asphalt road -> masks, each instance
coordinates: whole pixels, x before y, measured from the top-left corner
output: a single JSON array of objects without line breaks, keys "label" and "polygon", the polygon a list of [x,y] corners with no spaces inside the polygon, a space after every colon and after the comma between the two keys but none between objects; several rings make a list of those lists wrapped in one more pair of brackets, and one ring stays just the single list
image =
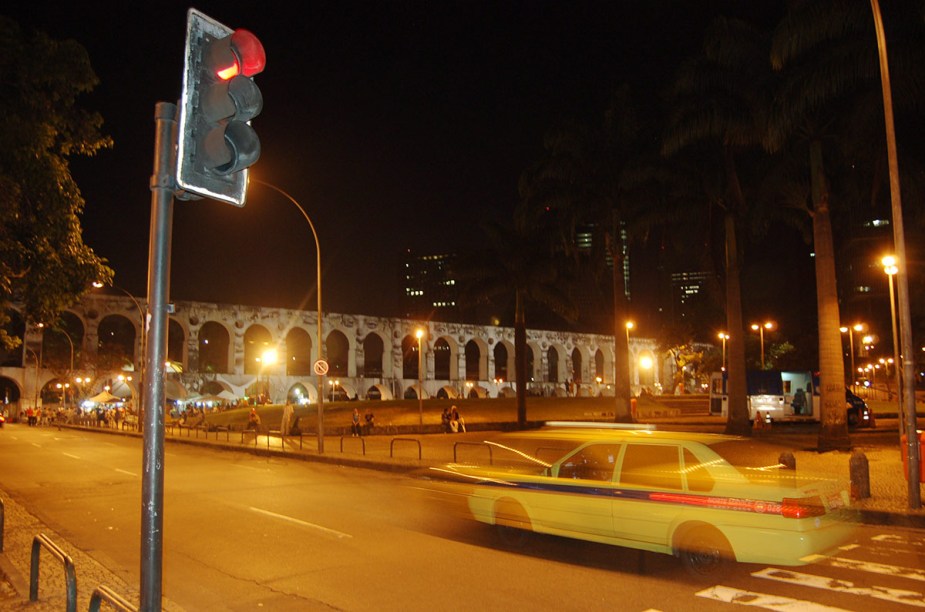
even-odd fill
[{"label": "asphalt road", "polygon": [[[491,529],[465,519],[451,496],[436,495],[416,480],[391,473],[169,444],[165,460],[164,598],[185,610],[460,610],[464,609],[613,610],[715,610],[722,599],[814,610],[820,605],[841,609],[925,607],[925,572],[921,571],[925,534],[919,531],[880,527],[860,527],[857,539],[837,556],[802,568],[773,568],[741,564],[711,582],[692,582],[671,557],[551,537],[536,536],[525,548],[509,549],[498,544]],[[141,442],[136,438],[17,426],[0,431],[0,488],[25,506],[72,546],[87,552],[130,584],[139,584]]]}]

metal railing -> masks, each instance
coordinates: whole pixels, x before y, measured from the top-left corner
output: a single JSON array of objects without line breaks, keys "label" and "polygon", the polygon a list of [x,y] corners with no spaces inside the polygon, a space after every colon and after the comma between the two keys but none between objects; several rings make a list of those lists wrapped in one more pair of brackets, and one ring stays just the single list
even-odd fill
[{"label": "metal railing", "polygon": [[76,612],[77,599],[76,573],[74,564],[70,556],[43,534],[38,534],[33,540],[31,553],[30,576],[30,602],[38,601],[39,587],[39,571],[40,551],[43,547],[55,557],[64,564],[67,600],[66,607],[67,612]]},{"label": "metal railing", "polygon": [[101,584],[93,591],[88,608],[89,612],[99,612],[101,608],[101,603],[104,601],[120,612],[137,612],[138,608],[133,605],[120,595],[111,589]]},{"label": "metal railing", "polygon": [[391,440],[390,445],[390,458],[394,457],[394,448],[395,442],[399,441],[404,442],[412,442],[417,444],[418,450],[418,459],[421,460],[422,458],[422,446],[420,440],[413,438],[408,438],[396,437]]}]

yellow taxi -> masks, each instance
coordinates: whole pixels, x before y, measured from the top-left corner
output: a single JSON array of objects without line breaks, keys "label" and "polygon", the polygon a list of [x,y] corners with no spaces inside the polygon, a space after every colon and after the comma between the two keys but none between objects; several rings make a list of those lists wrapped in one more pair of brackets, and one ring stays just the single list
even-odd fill
[{"label": "yellow taxi", "polygon": [[849,540],[854,528],[848,512],[850,498],[847,488],[835,482],[798,480],[794,471],[783,468],[774,450],[749,439],[723,435],[612,428],[599,425],[559,423],[536,431],[504,434],[483,443],[488,450],[487,465],[455,463],[437,470],[452,481],[467,483],[468,509],[476,520],[495,526],[506,541],[518,540],[530,531],[676,555],[693,575],[703,575],[717,570],[726,560],[799,566],[808,555],[823,553]]}]

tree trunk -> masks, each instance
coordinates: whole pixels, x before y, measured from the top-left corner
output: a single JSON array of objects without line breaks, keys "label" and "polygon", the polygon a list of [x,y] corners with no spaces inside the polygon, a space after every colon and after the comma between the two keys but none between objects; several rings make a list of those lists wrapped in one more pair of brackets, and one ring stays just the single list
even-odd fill
[{"label": "tree trunk", "polygon": [[610,247],[613,265],[614,341],[614,380],[615,402],[615,422],[634,422],[630,404],[630,367],[628,339],[625,326],[627,318],[628,306],[625,290],[625,277],[623,269],[623,255],[620,237],[618,214],[614,210],[611,234]]},{"label": "tree trunk", "polygon": [[817,140],[810,142],[810,164],[813,205],[813,228],[817,293],[817,311],[818,321],[821,415],[821,424],[818,441],[819,451],[850,449],[851,445],[847,427],[845,403],[845,380],[837,289],[833,240],[829,202],[829,192],[823,164],[822,143]]},{"label": "tree trunk", "polygon": [[518,429],[526,429],[526,395],[529,379],[527,371],[527,354],[526,329],[523,297],[520,291],[515,291],[515,312],[514,335],[515,363],[517,416]]},{"label": "tree trunk", "polygon": [[726,306],[728,334],[727,347],[727,356],[728,360],[726,392],[728,399],[725,433],[736,435],[750,435],[747,395],[745,348],[745,330],[743,320],[741,293],[740,266],[738,252],[735,215],[727,210],[724,216],[726,253],[725,262]]}]

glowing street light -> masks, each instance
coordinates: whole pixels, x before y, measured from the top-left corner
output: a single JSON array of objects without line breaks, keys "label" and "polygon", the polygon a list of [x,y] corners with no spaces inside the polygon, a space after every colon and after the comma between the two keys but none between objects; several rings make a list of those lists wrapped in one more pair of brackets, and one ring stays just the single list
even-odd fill
[{"label": "glowing street light", "polygon": [[726,371],[726,343],[731,337],[725,332],[719,332],[718,337],[722,342],[722,366],[721,371],[724,372]]},{"label": "glowing street light", "polygon": [[266,350],[261,354],[262,368],[266,374],[267,386],[267,401],[272,404],[270,378],[270,367],[277,363],[278,357],[278,353],[276,349],[271,348]]},{"label": "glowing street light", "polygon": [[898,273],[898,267],[896,257],[889,255],[882,258],[881,262],[885,272],[888,277],[889,285],[890,304],[893,350],[893,361],[895,365],[895,372],[897,388],[899,430],[900,438],[904,434],[905,427],[902,395],[902,380],[900,364],[895,298],[893,277]]},{"label": "glowing street light", "polygon": [[765,329],[770,330],[774,329],[775,323],[771,321],[767,321],[762,324],[755,323],[750,326],[753,331],[758,331],[760,336],[760,341],[761,369],[765,370],[765,360],[764,337],[764,333]]},{"label": "glowing street light", "polygon": [[854,373],[856,372],[855,363],[855,347],[853,337],[853,332],[855,331],[860,332],[864,330],[864,325],[861,323],[857,323],[852,326],[843,326],[839,328],[840,332],[849,334],[850,355],[851,365],[851,370],[852,375],[851,386],[854,387],[856,383]]}]

